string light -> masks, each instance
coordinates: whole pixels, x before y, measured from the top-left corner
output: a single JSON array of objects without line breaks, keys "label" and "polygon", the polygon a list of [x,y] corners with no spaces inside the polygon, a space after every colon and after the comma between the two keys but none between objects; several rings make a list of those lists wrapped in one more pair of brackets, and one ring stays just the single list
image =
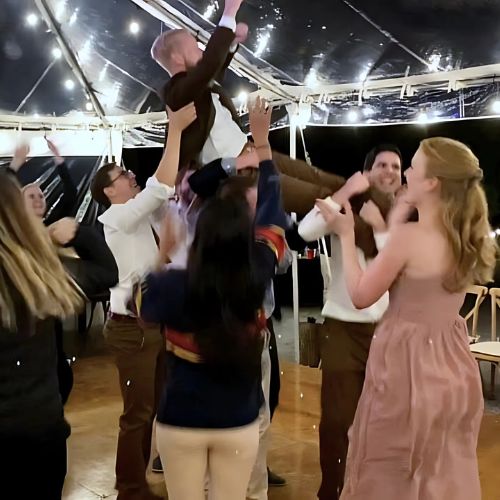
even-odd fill
[{"label": "string light", "polygon": [[69,20],[69,25],[73,25],[76,21],[78,16],[78,12],[79,10],[80,9],[76,8],[71,16]]},{"label": "string light", "polygon": [[417,118],[418,122],[422,123],[426,123],[429,121],[429,117],[428,117],[427,113],[423,112],[420,112]]},{"label": "string light", "polygon": [[500,100],[498,99],[497,99],[492,103],[491,107],[492,111],[496,114],[500,114]]},{"label": "string light", "polygon": [[129,25],[129,30],[131,34],[135,35],[139,33],[140,29],[140,25],[136,21],[132,21]]},{"label": "string light", "polygon": [[269,31],[266,31],[266,32],[258,34],[258,42],[256,51],[254,53],[255,57],[261,57],[264,52],[267,48],[270,40],[271,35]]},{"label": "string light", "polygon": [[347,114],[347,119],[349,122],[354,123],[359,121],[359,115],[358,111],[354,110],[350,110]]},{"label": "string light", "polygon": [[239,103],[242,105],[243,105],[247,102],[248,98],[248,92],[244,91],[241,91],[238,96],[237,98]]},{"label": "string light", "polygon": [[86,102],[86,103],[85,107],[87,111],[91,111],[93,110],[93,106],[91,102]]},{"label": "string light", "polygon": [[75,85],[74,81],[70,79],[67,79],[64,83],[65,88],[70,91],[72,91],[74,89]]},{"label": "string light", "polygon": [[52,55],[54,59],[58,59],[62,56],[62,52],[60,48],[56,47],[52,49]]},{"label": "string light", "polygon": [[26,22],[28,26],[33,27],[34,27],[38,24],[39,20],[38,16],[36,15],[37,14],[31,13],[26,16]]},{"label": "string light", "polygon": [[202,16],[204,19],[209,20],[210,20],[213,15],[218,7],[218,2],[211,3],[213,4],[208,5],[205,11]]},{"label": "string light", "polygon": [[428,68],[431,72],[435,72],[439,70],[441,59],[441,54],[433,54],[429,59],[429,63],[427,64]]}]

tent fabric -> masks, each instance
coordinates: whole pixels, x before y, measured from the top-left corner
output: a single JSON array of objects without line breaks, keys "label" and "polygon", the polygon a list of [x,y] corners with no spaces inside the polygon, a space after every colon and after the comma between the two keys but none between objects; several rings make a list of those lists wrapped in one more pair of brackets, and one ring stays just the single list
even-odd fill
[{"label": "tent fabric", "polygon": [[[328,85],[353,84],[350,91],[333,93],[329,99],[315,96],[312,123],[337,124],[355,121],[362,123],[412,121],[423,115],[446,118],[475,117],[491,114],[491,103],[499,94],[494,65],[477,81],[447,82],[447,72],[500,64],[500,3],[492,0],[337,0],[325,1],[245,0],[238,18],[250,25],[250,37],[239,52],[243,67],[273,87],[266,90],[275,94],[283,105],[288,98],[298,100]],[[163,105],[155,92],[169,77],[149,56],[150,45],[159,33],[173,27],[160,22],[158,12],[163,8],[189,21],[196,31],[211,32],[221,13],[224,0],[4,0],[0,29],[0,113],[11,116],[22,114],[59,117],[79,113],[94,117],[97,111],[89,99],[89,91],[82,86],[60,50],[61,40],[47,25],[39,6],[43,6],[50,12],[90,86],[90,90],[109,117],[143,113],[146,124],[150,112],[162,111]],[[363,93],[363,85],[372,81],[428,75],[438,75],[414,92],[400,87]],[[231,71],[225,83],[235,98],[258,88],[257,83],[241,76]],[[353,107],[360,116],[348,115]],[[139,6],[149,5],[148,13]]]}]

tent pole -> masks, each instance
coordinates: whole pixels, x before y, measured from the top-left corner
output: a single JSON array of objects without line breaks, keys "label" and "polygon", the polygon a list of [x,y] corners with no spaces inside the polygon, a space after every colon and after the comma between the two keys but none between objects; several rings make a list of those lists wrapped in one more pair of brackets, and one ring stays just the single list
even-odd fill
[{"label": "tent pole", "polygon": [[[299,326],[299,300],[298,277],[298,251],[292,251],[292,277],[293,299],[294,349],[294,359],[297,364],[300,360]],[[287,107],[289,118],[290,158],[296,159],[296,137],[297,123],[296,119],[297,109],[297,104],[293,104]],[[295,213],[293,213],[292,217],[295,223],[297,218]]]},{"label": "tent pole", "polygon": [[105,112],[100,102],[97,98],[90,83],[86,77],[70,45],[67,41],[64,35],[60,25],[57,21],[46,0],[34,0],[44,20],[57,39],[63,54],[72,71],[88,94],[96,112],[105,127],[109,125],[105,115]]},{"label": "tent pole", "polygon": [[18,113],[21,110],[28,100],[33,94],[54,65],[56,61],[54,59],[47,67],[39,78],[35,83],[32,88],[18,106],[14,112],[14,113]]}]

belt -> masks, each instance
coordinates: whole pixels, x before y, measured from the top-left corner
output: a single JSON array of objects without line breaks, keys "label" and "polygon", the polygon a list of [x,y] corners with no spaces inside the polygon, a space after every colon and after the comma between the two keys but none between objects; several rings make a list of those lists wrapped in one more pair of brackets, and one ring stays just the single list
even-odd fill
[{"label": "belt", "polygon": [[114,320],[114,321],[125,322],[137,322],[137,318],[133,316],[128,315],[124,315],[111,312],[108,314],[108,318]]}]

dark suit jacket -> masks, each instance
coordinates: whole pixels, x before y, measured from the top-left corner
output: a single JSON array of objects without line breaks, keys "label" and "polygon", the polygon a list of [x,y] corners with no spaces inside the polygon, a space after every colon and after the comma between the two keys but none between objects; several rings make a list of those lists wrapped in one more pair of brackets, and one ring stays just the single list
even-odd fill
[{"label": "dark suit jacket", "polygon": [[212,91],[219,94],[221,103],[230,110],[235,122],[239,124],[239,118],[231,99],[220,86],[213,82],[222,80],[225,70],[229,65],[234,54],[229,52],[231,45],[234,41],[235,35],[231,29],[223,27],[217,27],[210,39],[202,58],[195,68],[174,75],[164,87],[162,91],[162,97],[166,105],[175,111],[193,101],[194,101],[198,118],[182,133],[180,153],[180,168],[196,158],[201,151],[208,137],[215,118],[215,110],[211,95]]}]

